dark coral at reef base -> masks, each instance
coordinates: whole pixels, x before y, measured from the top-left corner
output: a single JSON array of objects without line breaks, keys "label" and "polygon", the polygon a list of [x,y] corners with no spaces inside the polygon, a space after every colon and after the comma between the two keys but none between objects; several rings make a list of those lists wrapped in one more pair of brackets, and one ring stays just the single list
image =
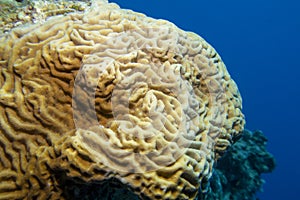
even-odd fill
[{"label": "dark coral at reef base", "polygon": [[199,193],[199,200],[248,200],[257,199],[255,196],[256,192],[261,190],[264,181],[261,177],[261,173],[269,173],[273,171],[275,167],[275,159],[266,149],[267,138],[263,134],[261,131],[256,131],[252,132],[245,130],[240,139],[235,144],[231,146],[221,159],[215,165],[208,189],[208,193]]}]

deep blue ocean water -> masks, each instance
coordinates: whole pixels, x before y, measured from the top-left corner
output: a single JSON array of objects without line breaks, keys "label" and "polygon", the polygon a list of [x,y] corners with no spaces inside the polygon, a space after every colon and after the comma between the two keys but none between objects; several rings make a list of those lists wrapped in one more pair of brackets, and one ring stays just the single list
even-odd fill
[{"label": "deep blue ocean water", "polygon": [[250,130],[262,130],[268,139],[268,149],[276,158],[277,166],[274,172],[263,176],[266,182],[263,188],[264,192],[257,195],[262,200],[280,200],[284,199],[291,200],[299,199],[300,183],[300,132],[297,127],[300,123],[299,110],[300,97],[300,1],[292,0],[242,0],[217,0],[211,1],[189,0],[183,1],[151,0],[111,0],[123,7],[140,12],[152,17],[166,19],[174,23],[182,29],[196,32],[213,45],[224,61],[231,76],[236,81],[243,98],[243,111],[246,117],[246,128]]}]

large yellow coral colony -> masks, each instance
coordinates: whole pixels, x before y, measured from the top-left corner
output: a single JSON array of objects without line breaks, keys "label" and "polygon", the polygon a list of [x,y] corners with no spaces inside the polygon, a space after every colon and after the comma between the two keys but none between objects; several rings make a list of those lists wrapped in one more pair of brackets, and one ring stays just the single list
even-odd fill
[{"label": "large yellow coral colony", "polygon": [[118,5],[104,1],[97,1],[84,13],[76,12],[50,18],[43,23],[16,28],[0,37],[0,193],[0,199],[64,199],[55,172],[64,172],[67,176],[87,183],[115,178],[141,197],[153,199],[194,199],[201,186],[206,184],[211,174],[214,161],[220,156],[232,142],[233,138],[243,131],[244,119],[241,109],[241,98],[235,83],[230,77],[221,59],[212,47],[196,34],[182,31],[170,22],[153,19],[132,11],[120,9]]}]

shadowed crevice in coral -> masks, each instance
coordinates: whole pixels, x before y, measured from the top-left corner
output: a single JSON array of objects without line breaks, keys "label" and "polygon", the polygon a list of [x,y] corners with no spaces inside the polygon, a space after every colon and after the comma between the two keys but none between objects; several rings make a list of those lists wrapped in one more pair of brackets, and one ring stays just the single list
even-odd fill
[{"label": "shadowed crevice in coral", "polygon": [[93,182],[87,183],[82,181],[78,179],[74,179],[67,177],[65,173],[58,173],[56,177],[63,192],[62,195],[65,199],[70,200],[127,200],[140,200],[140,198],[118,180],[114,178],[110,179],[106,181],[98,182]]},{"label": "shadowed crevice in coral", "polygon": [[210,180],[210,185],[208,188],[208,192],[204,194],[199,193],[199,200],[250,200],[257,199],[255,195],[257,191],[261,191],[264,181],[261,177],[261,173],[269,173],[273,171],[275,167],[275,159],[266,149],[267,138],[263,134],[261,131],[256,131],[252,132],[245,130],[240,139],[230,147],[221,159],[220,158],[214,167],[213,174]]}]

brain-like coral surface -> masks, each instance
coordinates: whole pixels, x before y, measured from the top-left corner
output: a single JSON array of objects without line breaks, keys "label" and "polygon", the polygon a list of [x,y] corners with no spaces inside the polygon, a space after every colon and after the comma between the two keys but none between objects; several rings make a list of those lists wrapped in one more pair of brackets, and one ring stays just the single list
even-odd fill
[{"label": "brain-like coral surface", "polygon": [[96,0],[88,11],[49,18],[46,22],[14,29],[0,38],[0,199],[65,199],[60,182],[61,176],[87,184],[95,182],[99,183],[114,179],[144,199],[194,199],[200,187],[203,189],[211,174],[213,163],[243,130],[244,118],[241,109],[241,98],[237,88],[216,51],[198,35],[181,30],[171,23],[163,20],[156,20],[132,11],[120,9],[118,5]]}]

